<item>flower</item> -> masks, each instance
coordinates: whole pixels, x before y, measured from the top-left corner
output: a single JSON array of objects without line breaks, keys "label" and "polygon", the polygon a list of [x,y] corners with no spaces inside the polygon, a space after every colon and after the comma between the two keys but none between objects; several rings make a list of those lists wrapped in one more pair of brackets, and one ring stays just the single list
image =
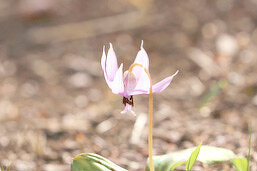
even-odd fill
[{"label": "flower", "polygon": [[[149,59],[147,54],[143,46],[143,40],[139,51],[134,62],[135,63],[139,64],[145,68],[138,66],[133,67],[131,72],[127,70],[123,74],[123,64],[118,68],[117,58],[112,45],[110,42],[110,47],[106,57],[105,48],[103,46],[103,52],[101,60],[101,64],[104,74],[105,79],[107,84],[114,94],[118,94],[123,96],[123,104],[125,105],[125,109],[120,113],[125,113],[129,111],[134,114],[132,108],[134,104],[133,101],[133,95],[145,94],[149,94],[150,86],[150,79],[144,69],[149,70]],[[168,77],[157,83],[152,86],[152,93],[159,93],[168,87],[171,82],[173,78],[178,72]]]}]

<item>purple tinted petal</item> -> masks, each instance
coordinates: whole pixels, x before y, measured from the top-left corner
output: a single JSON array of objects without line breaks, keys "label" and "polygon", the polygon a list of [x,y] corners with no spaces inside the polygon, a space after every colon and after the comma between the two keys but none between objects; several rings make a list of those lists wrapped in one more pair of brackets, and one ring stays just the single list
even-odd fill
[{"label": "purple tinted petal", "polygon": [[[149,70],[149,59],[147,54],[144,48],[143,47],[143,41],[142,39],[141,48],[138,53],[134,62],[134,63],[138,63],[144,65],[142,66],[148,70]],[[133,69],[133,71],[136,75],[138,80],[139,78],[140,77],[142,72],[144,72],[142,68],[143,67],[136,66]]]},{"label": "purple tinted petal", "polygon": [[141,48],[138,53],[134,62],[134,63],[138,63],[143,65],[148,71],[149,67],[149,59],[147,54],[144,48],[143,47],[143,41],[142,39]]},{"label": "purple tinted petal", "polygon": [[157,83],[153,85],[153,93],[159,93],[168,87],[171,82],[173,78],[178,72],[177,70],[176,73],[171,76],[168,77]]},{"label": "purple tinted petal", "polygon": [[124,93],[124,89],[123,76],[123,64],[121,64],[118,70],[115,75],[113,82],[111,82],[111,88],[113,93],[116,94],[122,94]]},{"label": "purple tinted petal", "polygon": [[124,91],[126,96],[127,96],[132,93],[135,88],[137,84],[137,80],[136,76],[133,72],[125,71],[124,74],[123,83],[124,81]]},{"label": "purple tinted petal", "polygon": [[118,69],[117,58],[112,46],[111,42],[110,44],[110,47],[107,54],[106,67],[106,72],[108,80],[113,81],[116,73]]},{"label": "purple tinted petal", "polygon": [[132,109],[132,106],[128,104],[126,104],[125,108],[122,112],[121,110],[121,114],[124,114],[128,112],[128,111],[133,114],[135,115],[135,113]]},{"label": "purple tinted petal", "polygon": [[105,79],[107,84],[109,87],[110,89],[111,87],[111,82],[108,80],[106,72],[106,56],[105,51],[105,47],[104,45],[103,50],[101,61],[102,71],[103,69]]},{"label": "purple tinted petal", "polygon": [[137,89],[138,90],[134,90],[131,94],[130,92],[130,95],[134,95],[145,94],[149,94],[149,91],[148,91]]},{"label": "purple tinted petal", "polygon": [[149,92],[150,86],[150,80],[148,76],[144,70],[143,70],[141,74],[140,75],[140,76],[137,81],[137,84],[134,90],[132,90],[134,91],[129,94],[131,95],[146,94]]}]

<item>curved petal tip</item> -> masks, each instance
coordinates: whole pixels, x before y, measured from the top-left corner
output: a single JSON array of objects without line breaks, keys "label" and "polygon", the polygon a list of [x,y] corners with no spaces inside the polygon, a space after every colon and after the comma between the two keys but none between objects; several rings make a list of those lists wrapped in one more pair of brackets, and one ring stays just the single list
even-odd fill
[{"label": "curved petal tip", "polygon": [[178,74],[179,72],[179,70],[178,70],[172,75],[174,76]]},{"label": "curved petal tip", "polygon": [[168,87],[172,80],[174,76],[176,76],[179,71],[177,70],[174,74],[170,76],[155,84],[154,84],[152,88],[153,88],[153,93],[159,93],[161,92]]},{"label": "curved petal tip", "polygon": [[144,41],[142,39],[141,41],[141,49],[143,49],[143,45]]}]

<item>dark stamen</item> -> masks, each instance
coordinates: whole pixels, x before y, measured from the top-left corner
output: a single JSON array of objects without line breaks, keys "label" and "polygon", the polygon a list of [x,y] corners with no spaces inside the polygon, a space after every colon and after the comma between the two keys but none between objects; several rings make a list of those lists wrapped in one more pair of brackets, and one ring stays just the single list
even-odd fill
[{"label": "dark stamen", "polygon": [[130,96],[129,99],[125,97],[123,97],[123,103],[126,107],[126,103],[127,104],[134,106],[133,100],[133,96]]}]

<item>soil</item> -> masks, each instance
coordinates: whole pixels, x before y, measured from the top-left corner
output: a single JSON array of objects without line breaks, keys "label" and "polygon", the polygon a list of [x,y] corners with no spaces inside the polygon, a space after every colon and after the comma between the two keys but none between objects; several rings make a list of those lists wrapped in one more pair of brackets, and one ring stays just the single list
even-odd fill
[{"label": "soil", "polygon": [[[144,40],[144,46],[149,56],[151,77],[155,83],[179,70],[178,74],[167,89],[160,93],[154,95],[154,155],[160,155],[196,146],[201,142],[205,145],[210,145],[227,148],[246,158],[248,151],[248,125],[252,128],[251,170],[257,170],[257,73],[257,12],[257,3],[253,1],[220,0],[216,1],[196,0],[164,1],[144,0],[109,0],[105,1],[95,0],[26,0],[22,1],[8,0],[0,0],[0,164],[4,167],[9,166],[11,170],[56,170],[70,170],[72,158],[81,153],[96,153],[129,170],[144,170],[147,157],[147,122],[148,100],[147,95],[134,96],[134,109],[136,116],[129,114],[120,114],[124,107],[122,103],[123,97],[112,93],[106,85],[100,63],[103,46],[109,47],[108,43],[112,41],[119,63],[124,63],[125,69],[132,63],[140,47],[141,40]],[[197,163],[193,170],[233,170],[231,164],[227,163],[213,166]]]}]

